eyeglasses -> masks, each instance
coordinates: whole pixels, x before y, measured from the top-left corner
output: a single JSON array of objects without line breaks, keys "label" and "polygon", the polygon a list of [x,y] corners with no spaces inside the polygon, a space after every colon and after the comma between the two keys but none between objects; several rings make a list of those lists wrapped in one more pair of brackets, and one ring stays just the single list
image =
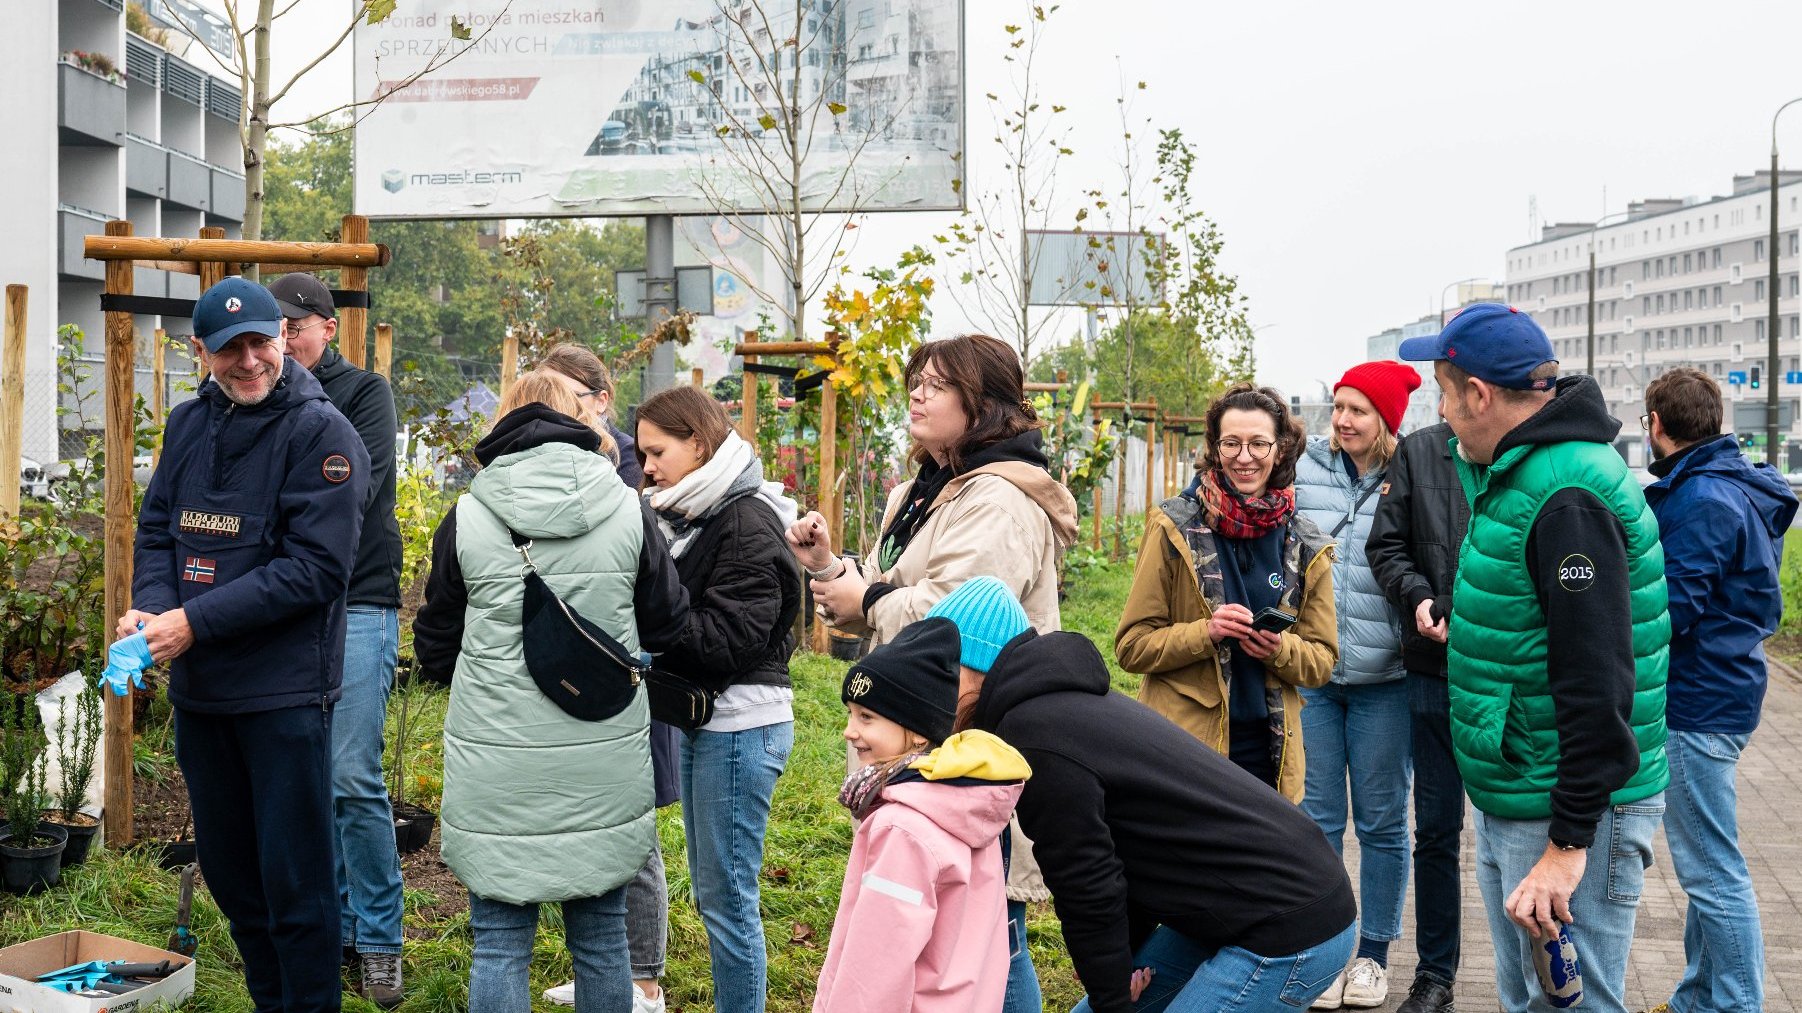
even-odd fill
[{"label": "eyeglasses", "polygon": [[297,326],[288,320],[284,320],[285,325],[290,333],[297,334],[302,333],[313,328],[322,326],[331,321],[327,318],[320,317],[312,323],[302,326]]},{"label": "eyeglasses", "polygon": [[1651,413],[1647,413],[1639,416],[1639,422],[1643,431],[1649,431],[1650,427]]},{"label": "eyeglasses", "polygon": [[1221,440],[1216,444],[1223,459],[1230,460],[1238,458],[1242,451],[1249,451],[1252,460],[1263,460],[1267,458],[1276,444],[1269,440],[1254,440],[1247,442],[1229,438]]},{"label": "eyeglasses", "polygon": [[608,395],[608,391],[602,388],[597,388],[584,391],[577,395],[578,398],[584,398],[588,397],[599,398]]},{"label": "eyeglasses", "polygon": [[937,398],[952,386],[942,379],[921,373],[909,389],[910,393],[914,390],[921,390],[923,400],[929,401]]}]

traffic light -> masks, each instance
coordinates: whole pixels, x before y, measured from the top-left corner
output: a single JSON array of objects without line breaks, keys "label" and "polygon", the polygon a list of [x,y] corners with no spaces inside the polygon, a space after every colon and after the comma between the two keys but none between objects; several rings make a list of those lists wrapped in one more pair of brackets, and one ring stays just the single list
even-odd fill
[{"label": "traffic light", "polygon": [[1761,382],[1760,366],[1752,366],[1750,370],[1750,387],[1755,390],[1760,388]]}]

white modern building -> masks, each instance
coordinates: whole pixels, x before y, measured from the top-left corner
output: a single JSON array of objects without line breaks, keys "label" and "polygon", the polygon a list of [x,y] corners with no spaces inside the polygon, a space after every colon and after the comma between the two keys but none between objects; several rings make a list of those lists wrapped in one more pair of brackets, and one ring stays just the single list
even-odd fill
[{"label": "white modern building", "polygon": [[[56,416],[56,342],[60,325],[80,327],[97,386],[105,338],[100,302],[105,265],[82,257],[83,236],[101,233],[108,219],[128,218],[137,235],[195,237],[203,225],[222,226],[233,236],[243,215],[244,193],[238,137],[239,93],[236,83],[207,72],[213,58],[188,38],[171,31],[169,49],[127,30],[124,0],[22,0],[9,8],[5,32],[0,33],[0,81],[6,154],[0,161],[0,192],[5,194],[6,243],[0,244],[0,283],[29,286],[29,314],[24,439],[24,456],[42,461],[72,456],[78,444],[62,434],[75,421]],[[134,278],[135,295],[193,298],[198,295],[196,276],[139,270]],[[150,394],[150,336],[157,325],[184,335],[188,321],[140,316],[139,393]],[[190,368],[185,353],[166,358],[172,371]]]},{"label": "white modern building", "polygon": [[1588,352],[1589,253],[1595,251],[1595,374],[1622,429],[1617,446],[1632,465],[1645,464],[1647,449],[1639,424],[1646,384],[1670,368],[1686,364],[1716,377],[1728,402],[1727,425],[1762,446],[1769,383],[1779,384],[1781,427],[1787,435],[1779,466],[1794,471],[1802,461],[1802,431],[1796,411],[1802,376],[1798,280],[1798,226],[1802,224],[1802,172],[1783,171],[1779,183],[1779,376],[1766,376],[1771,183],[1769,170],[1735,177],[1730,196],[1639,201],[1630,205],[1624,221],[1598,226],[1588,222],[1545,225],[1541,240],[1506,252],[1506,293],[1509,303],[1534,315],[1551,339],[1565,374],[1583,372]]}]

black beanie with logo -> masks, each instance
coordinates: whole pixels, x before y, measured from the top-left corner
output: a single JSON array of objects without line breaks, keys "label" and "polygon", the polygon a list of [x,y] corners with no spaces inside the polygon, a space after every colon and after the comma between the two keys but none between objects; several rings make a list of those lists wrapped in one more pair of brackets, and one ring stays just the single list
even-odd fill
[{"label": "black beanie with logo", "polygon": [[893,641],[876,648],[849,669],[841,688],[841,699],[848,704],[855,703],[939,744],[954,732],[959,684],[961,643],[956,624],[945,618],[928,618],[905,627]]}]

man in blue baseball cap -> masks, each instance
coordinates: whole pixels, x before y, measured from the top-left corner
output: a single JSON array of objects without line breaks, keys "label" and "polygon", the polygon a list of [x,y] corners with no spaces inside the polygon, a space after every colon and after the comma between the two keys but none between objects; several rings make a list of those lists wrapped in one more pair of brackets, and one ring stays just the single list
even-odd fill
[{"label": "man in blue baseball cap", "polygon": [[340,1009],[338,895],[335,868],[330,725],[339,690],[345,633],[345,600],[367,492],[369,458],[357,433],[306,369],[284,354],[279,305],[263,286],[234,276],[207,289],[194,308],[195,345],[208,375],[192,399],[172,409],[165,428],[163,457],[145,493],[136,531],[131,608],[118,620],[119,637],[141,629],[155,662],[169,664],[178,762],[187,784],[200,864],[243,958],[247,988],[256,1009],[314,1013]]},{"label": "man in blue baseball cap", "polygon": [[1448,671],[1453,753],[1476,811],[1478,878],[1488,911],[1503,1009],[1524,1013],[1539,990],[1531,953],[1567,925],[1582,966],[1585,1009],[1623,1012],[1625,978],[1640,890],[1667,783],[1664,685],[1670,628],[1658,525],[1613,442],[1619,429],[1593,379],[1582,375],[1559,378],[1551,344],[1530,315],[1504,305],[1482,304],[1463,310],[1436,336],[1402,342],[1401,358],[1434,363],[1460,480],[1472,509],[1452,595]]}]

